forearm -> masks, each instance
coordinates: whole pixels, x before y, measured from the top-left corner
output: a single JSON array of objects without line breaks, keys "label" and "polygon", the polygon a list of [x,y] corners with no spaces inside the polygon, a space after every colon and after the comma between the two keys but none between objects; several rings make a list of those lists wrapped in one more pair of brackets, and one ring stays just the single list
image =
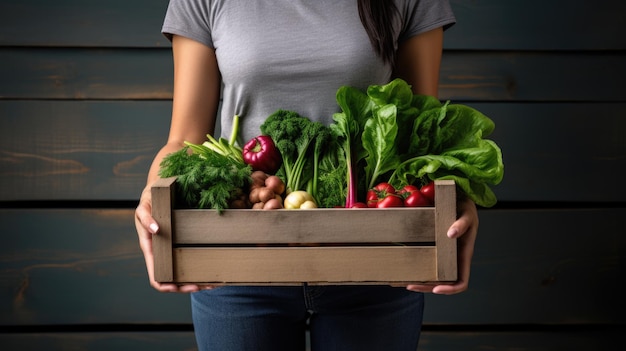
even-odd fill
[{"label": "forearm", "polygon": [[397,61],[394,71],[394,77],[403,79],[408,82],[412,87],[413,93],[438,97],[438,93],[440,70],[443,46],[443,29],[439,28],[415,36],[402,43],[398,49]]},{"label": "forearm", "polygon": [[153,160],[148,172],[146,183],[146,187],[149,188],[159,177],[160,165],[164,157],[171,153],[175,152],[181,149],[184,145],[177,143],[167,143],[158,151]]}]

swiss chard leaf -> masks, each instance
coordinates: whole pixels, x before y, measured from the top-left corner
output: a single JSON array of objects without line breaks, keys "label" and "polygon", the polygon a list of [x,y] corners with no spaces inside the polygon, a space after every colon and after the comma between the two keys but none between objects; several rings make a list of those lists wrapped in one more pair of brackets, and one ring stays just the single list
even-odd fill
[{"label": "swiss chard leaf", "polygon": [[360,134],[375,105],[366,94],[355,88],[347,86],[342,86],[337,92],[336,97],[338,105],[341,107],[342,112],[335,113],[333,116],[334,123],[330,125],[331,130],[335,133],[339,144],[342,148],[346,162],[346,181],[348,185],[345,207],[350,208],[357,201],[358,173],[357,163],[366,155],[360,139]]},{"label": "swiss chard leaf", "polygon": [[376,110],[372,117],[365,124],[362,135],[362,144],[367,153],[365,160],[365,182],[368,188],[372,188],[379,176],[397,167],[399,163],[399,158],[396,152],[396,142],[398,135],[398,125],[396,122],[397,109],[396,105],[388,104]]},{"label": "swiss chard leaf", "polygon": [[[345,138],[344,151],[352,149],[348,154],[358,156],[350,164],[349,169],[356,167],[353,173],[362,169],[368,181],[358,185],[369,187],[375,182],[387,181],[396,187],[430,179],[454,179],[461,190],[479,205],[489,207],[495,205],[496,197],[488,184],[497,184],[502,180],[504,169],[501,150],[493,141],[485,139],[495,128],[493,121],[477,110],[465,105],[442,103],[433,96],[413,95],[410,85],[400,79],[396,79],[387,84],[370,86],[365,94],[353,88],[341,87],[336,97],[343,113],[335,114],[334,119],[337,125],[331,127],[342,132]],[[386,105],[395,105],[395,127],[388,125],[392,122],[389,112],[394,110]],[[396,168],[387,180],[385,172]],[[367,189],[358,188],[359,193]],[[363,136],[358,140],[359,132]]]}]

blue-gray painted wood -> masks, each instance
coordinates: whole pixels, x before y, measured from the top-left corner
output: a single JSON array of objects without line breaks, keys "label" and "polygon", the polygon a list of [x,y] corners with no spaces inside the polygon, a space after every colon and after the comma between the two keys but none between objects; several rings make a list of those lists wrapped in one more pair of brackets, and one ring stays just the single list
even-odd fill
[{"label": "blue-gray painted wood", "polygon": [[[557,52],[541,53],[458,51],[445,51],[441,71],[440,95],[442,99],[469,101],[591,101],[622,102],[626,100],[622,83],[626,80],[626,52]],[[0,99],[61,99],[65,100],[114,99],[171,99],[173,71],[171,50],[167,48],[156,50],[129,49],[41,48],[0,47],[0,75],[3,79],[0,89]]]},{"label": "blue-gray painted wood", "polygon": [[[626,239],[625,208],[614,208],[499,210],[480,210],[481,221],[469,290],[459,295],[449,296],[427,295],[426,324],[479,325],[598,325],[621,324],[626,311],[622,291],[609,287],[626,278]],[[165,323],[169,324],[190,323],[188,296],[158,293],[148,286],[145,266],[137,244],[132,210],[114,209],[0,209],[0,221],[5,229],[0,234],[3,244],[0,248],[0,270],[3,274],[0,291],[0,325],[52,325]]]},{"label": "blue-gray painted wood", "polygon": [[[493,137],[503,149],[506,170],[504,181],[494,189],[499,199],[510,205],[510,209],[480,209],[481,222],[469,292],[453,296],[427,296],[426,326],[452,326],[460,330],[424,331],[420,350],[500,350],[541,351],[615,350],[622,344],[624,301],[616,285],[625,278],[626,247],[624,222],[626,193],[619,176],[626,170],[625,127],[626,34],[624,1],[450,0],[459,22],[445,34],[440,97],[467,103],[486,113],[497,123]],[[146,169],[158,147],[166,140],[171,107],[172,79],[170,43],[159,33],[168,0],[55,1],[33,0],[8,0],[0,2],[0,161],[0,202],[15,201],[45,200],[58,205],[60,200],[136,200],[144,185]],[[0,239],[0,329],[2,350],[195,349],[192,333],[175,329],[153,333],[138,331],[99,331],[97,325],[190,326],[188,296],[161,294],[149,287],[129,208],[85,209],[76,208],[0,209]],[[46,332],[46,325],[65,327]],[[571,208],[551,208],[555,202]]]},{"label": "blue-gray painted wood", "polygon": [[0,235],[4,244],[0,248],[0,272],[2,272],[0,306],[0,325],[48,325],[174,323],[190,323],[189,296],[181,294],[163,294],[149,287],[144,259],[139,249],[137,235],[134,229],[133,212],[127,209],[37,209],[15,210],[0,210],[0,221],[4,228]]},{"label": "blue-gray painted wood", "polygon": [[3,351],[38,351],[42,350],[53,351],[81,350],[100,351],[141,351],[145,350],[156,351],[192,351],[197,349],[193,333],[189,332],[125,332],[95,332],[69,333],[65,332],[57,333],[51,332],[45,333],[0,334],[0,341]]},{"label": "blue-gray painted wood", "polygon": [[[576,0],[565,3],[557,0],[452,0],[451,3],[457,17],[457,24],[447,32],[445,46],[452,49],[505,50],[622,50],[626,48],[624,37],[623,15],[626,11],[626,3],[620,0],[608,0],[594,1]],[[3,29],[0,33],[0,45],[9,46],[148,47],[164,47],[170,44],[160,33],[161,26],[168,0],[111,0],[106,2],[91,0],[84,1],[62,0],[51,2],[44,0],[6,0],[0,3],[0,21]]]},{"label": "blue-gray painted wood", "polygon": [[[153,156],[166,139],[172,104],[167,101],[0,101],[0,201],[31,200],[136,200],[144,186],[146,173]],[[623,173],[625,166],[626,145],[623,141],[623,132],[626,128],[626,103],[470,103],[495,121],[497,127],[491,137],[503,150],[505,173],[502,183],[493,187],[500,201],[529,201],[618,202],[626,200],[626,186],[619,182],[610,187],[581,186],[593,179],[602,179]]]},{"label": "blue-gray painted wood", "polygon": [[[458,351],[509,350],[524,351],[552,351],[556,350],[579,351],[609,351],[618,350],[623,343],[622,331],[616,330],[603,331],[589,330],[531,332],[523,330],[515,331],[494,332],[482,331],[475,332],[459,331],[422,332],[418,351],[439,351],[443,350]],[[97,333],[48,333],[0,335],[0,343],[5,351],[38,351],[44,349],[48,351],[85,350],[100,351],[135,351],[140,350],[163,351],[192,351],[197,350],[192,332],[171,332],[145,333],[137,332]],[[310,351],[310,345],[307,345],[306,351]]]},{"label": "blue-gray painted wood", "polygon": [[619,0],[600,0],[596,1],[574,0],[565,2],[557,0],[450,0],[457,17],[457,24],[446,33],[445,45],[450,48],[476,50],[626,50],[626,42],[622,38],[625,31],[623,14],[626,13],[626,2]]}]

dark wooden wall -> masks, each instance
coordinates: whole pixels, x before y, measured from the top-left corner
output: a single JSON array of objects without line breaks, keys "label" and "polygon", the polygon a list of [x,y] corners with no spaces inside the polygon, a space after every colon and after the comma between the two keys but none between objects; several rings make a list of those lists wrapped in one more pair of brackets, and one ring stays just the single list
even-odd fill
[{"label": "dark wooden wall", "polygon": [[[172,67],[169,44],[159,32],[167,0],[52,1],[34,0],[3,0],[0,4],[0,314],[0,342],[3,350],[195,350],[187,295],[158,294],[149,287],[134,228],[133,211],[153,155],[166,138],[171,105]],[[620,334],[626,330],[624,292],[618,287],[626,277],[626,189],[623,178],[626,162],[626,2],[619,0],[582,1],[532,0],[452,0],[459,23],[446,33],[440,97],[479,108],[497,123],[492,138],[504,149],[505,180],[494,189],[500,201],[496,208],[480,209],[481,223],[469,292],[453,296],[428,296],[421,350],[569,350],[617,350],[626,346]]]}]

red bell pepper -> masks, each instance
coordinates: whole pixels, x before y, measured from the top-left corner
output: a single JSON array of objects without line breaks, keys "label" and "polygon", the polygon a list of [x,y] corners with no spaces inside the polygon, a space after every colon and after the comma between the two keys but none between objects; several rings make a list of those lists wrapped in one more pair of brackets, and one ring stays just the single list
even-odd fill
[{"label": "red bell pepper", "polygon": [[259,170],[269,174],[275,174],[282,164],[282,157],[279,150],[276,147],[270,136],[262,135],[252,139],[245,144],[242,151],[244,162],[249,165],[255,170]]}]

